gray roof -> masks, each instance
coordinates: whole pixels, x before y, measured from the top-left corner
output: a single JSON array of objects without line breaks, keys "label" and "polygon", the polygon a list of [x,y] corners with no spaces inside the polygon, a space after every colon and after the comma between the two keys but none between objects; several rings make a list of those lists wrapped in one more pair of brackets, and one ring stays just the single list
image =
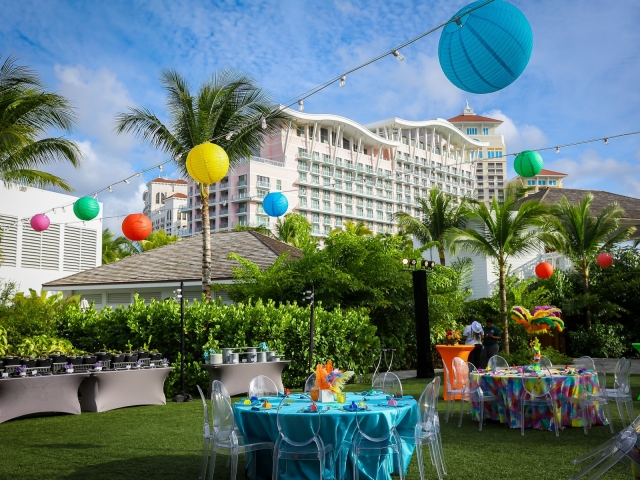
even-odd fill
[{"label": "gray roof", "polygon": [[624,218],[629,219],[640,219],[640,199],[621,195],[599,190],[591,190],[560,188],[548,188],[527,196],[523,201],[533,199],[537,199],[546,204],[559,203],[564,195],[571,204],[576,204],[583,200],[587,192],[591,192],[594,198],[591,208],[592,212],[597,213],[611,203],[616,202],[625,212]]},{"label": "gray roof", "polygon": [[[46,283],[42,287],[57,287],[87,285],[155,283],[183,281],[201,281],[203,247],[201,234],[190,237],[185,238],[175,243],[131,256],[118,261]],[[287,252],[291,258],[299,258],[303,255],[300,250],[282,242],[253,231],[211,233],[211,281],[228,280],[232,278],[232,268],[239,265],[237,261],[226,259],[230,253],[235,253],[255,263],[262,269],[271,265],[279,255]]]}]

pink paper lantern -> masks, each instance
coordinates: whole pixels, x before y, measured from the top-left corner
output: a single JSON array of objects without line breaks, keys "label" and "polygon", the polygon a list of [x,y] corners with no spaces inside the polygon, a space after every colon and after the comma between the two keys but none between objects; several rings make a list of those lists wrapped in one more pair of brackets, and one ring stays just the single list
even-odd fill
[{"label": "pink paper lantern", "polygon": [[38,232],[41,232],[47,229],[50,225],[50,219],[44,214],[38,214],[31,217],[30,224],[33,229]]}]

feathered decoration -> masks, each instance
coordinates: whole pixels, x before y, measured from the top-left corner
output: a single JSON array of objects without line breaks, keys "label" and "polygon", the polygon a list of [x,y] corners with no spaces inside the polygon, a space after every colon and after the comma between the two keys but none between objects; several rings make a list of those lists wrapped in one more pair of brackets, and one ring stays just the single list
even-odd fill
[{"label": "feathered decoration", "polygon": [[511,311],[511,317],[516,323],[521,324],[525,327],[530,335],[541,333],[545,332],[554,328],[561,332],[564,327],[564,323],[560,317],[562,312],[558,308],[550,306],[539,306],[534,309],[533,314],[526,308],[519,306],[514,306]]},{"label": "feathered decoration", "polygon": [[331,361],[328,361],[326,365],[318,364],[316,368],[316,384],[320,390],[330,390],[336,393],[341,392],[344,385],[354,374],[352,371],[344,372],[338,369],[334,369]]}]

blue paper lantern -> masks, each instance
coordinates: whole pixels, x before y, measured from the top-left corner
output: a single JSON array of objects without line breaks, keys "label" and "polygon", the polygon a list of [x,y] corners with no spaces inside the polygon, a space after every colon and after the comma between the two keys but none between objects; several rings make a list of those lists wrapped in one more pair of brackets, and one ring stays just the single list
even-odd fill
[{"label": "blue paper lantern", "polygon": [[517,79],[525,69],[531,56],[533,45],[533,35],[529,22],[521,11],[514,6],[501,0],[497,0],[467,14],[468,10],[481,4],[485,0],[480,0],[469,4],[456,13],[452,18],[457,20],[446,25],[440,38],[438,50],[440,65],[448,79],[459,88],[468,92],[479,94],[491,93],[505,88]]},{"label": "blue paper lantern", "polygon": [[262,205],[264,210],[269,216],[274,217],[279,217],[286,213],[288,206],[288,200],[282,193],[278,192],[272,192],[264,197]]}]

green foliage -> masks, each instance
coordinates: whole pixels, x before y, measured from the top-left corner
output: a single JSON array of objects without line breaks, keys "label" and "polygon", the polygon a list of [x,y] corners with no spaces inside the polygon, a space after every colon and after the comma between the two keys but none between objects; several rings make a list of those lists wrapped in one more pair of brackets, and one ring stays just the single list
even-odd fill
[{"label": "green foliage", "polygon": [[[505,358],[510,365],[515,365],[520,366],[529,365],[531,362],[531,354],[528,348],[524,349],[521,348],[511,354],[507,354],[503,352],[498,353]],[[551,347],[546,347],[541,350],[541,354],[548,357],[553,365],[567,365],[573,363],[573,359],[570,357],[559,352]]]},{"label": "green foliage", "polygon": [[496,303],[493,298],[487,297],[482,297],[484,298],[472,299],[466,301],[463,306],[461,316],[459,320],[463,322],[471,316],[475,316],[481,324],[485,324],[487,320],[491,319],[497,326],[500,313],[499,307]]},{"label": "green foliage", "polygon": [[312,227],[304,215],[293,212],[285,214],[283,218],[278,218],[275,225],[276,237],[279,240],[307,252],[311,252],[316,250],[318,245],[317,239],[311,235]]},{"label": "green foliage", "polygon": [[180,240],[177,235],[169,235],[163,230],[159,230],[154,232],[153,232],[144,240],[139,241],[134,244],[139,251],[148,251],[160,247],[174,243]]},{"label": "green foliage", "polygon": [[121,236],[116,237],[115,235],[109,228],[105,228],[102,232],[102,264],[107,264],[129,256],[137,252],[137,250],[130,240],[125,237]]},{"label": "green foliage", "polygon": [[12,353],[22,356],[29,356],[34,357],[56,353],[71,354],[75,352],[75,350],[72,344],[69,340],[60,338],[52,337],[45,335],[35,335],[37,336],[24,338],[20,343],[11,348]]},{"label": "green foliage", "polygon": [[604,324],[594,323],[590,329],[582,329],[569,332],[570,345],[573,355],[577,357],[587,355],[598,358],[620,358],[628,347],[625,345],[623,333],[624,329],[623,325],[617,324]]}]

